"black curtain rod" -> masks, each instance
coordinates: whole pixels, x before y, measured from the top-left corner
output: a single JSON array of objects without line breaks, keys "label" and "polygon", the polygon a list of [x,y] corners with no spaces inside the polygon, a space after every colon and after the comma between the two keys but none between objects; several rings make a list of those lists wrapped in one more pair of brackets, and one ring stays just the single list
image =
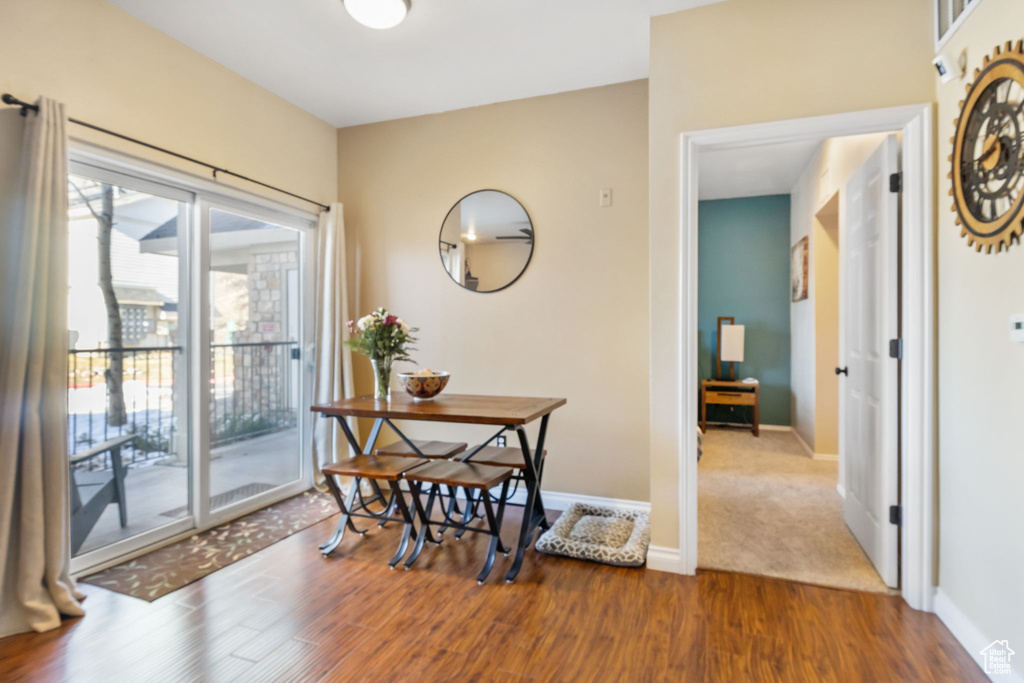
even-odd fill
[{"label": "black curtain rod", "polygon": [[[73,118],[68,117],[69,122],[145,147],[193,163],[206,167],[213,171],[213,178],[217,179],[218,173],[234,177],[315,205],[326,211],[330,210],[329,206],[305,197],[214,165],[123,134]],[[27,110],[38,111],[38,106],[20,100],[12,95],[4,93],[2,97],[2,102],[8,105],[21,107],[21,116],[27,116]]]}]

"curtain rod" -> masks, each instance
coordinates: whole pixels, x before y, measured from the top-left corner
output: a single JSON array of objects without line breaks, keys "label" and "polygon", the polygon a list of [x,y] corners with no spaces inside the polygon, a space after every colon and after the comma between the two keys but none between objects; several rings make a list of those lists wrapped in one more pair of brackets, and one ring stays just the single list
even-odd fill
[{"label": "curtain rod", "polygon": [[[69,117],[70,122],[171,156],[206,167],[213,171],[213,177],[216,181],[218,173],[237,178],[315,205],[326,211],[331,211],[329,206],[316,201],[280,188],[228,170],[183,154],[178,153],[108,129],[73,118]],[[28,109],[38,112],[38,106],[20,100],[12,95],[5,93],[2,97],[2,102],[8,105],[21,107],[21,115],[26,117]]]}]

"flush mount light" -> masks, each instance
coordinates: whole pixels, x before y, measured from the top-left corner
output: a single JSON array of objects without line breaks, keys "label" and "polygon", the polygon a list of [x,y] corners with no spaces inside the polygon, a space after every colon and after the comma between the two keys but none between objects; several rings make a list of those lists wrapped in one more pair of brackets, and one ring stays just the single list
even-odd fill
[{"label": "flush mount light", "polygon": [[386,29],[395,27],[405,19],[410,7],[409,0],[343,0],[344,6],[353,19],[365,26],[376,29]]}]

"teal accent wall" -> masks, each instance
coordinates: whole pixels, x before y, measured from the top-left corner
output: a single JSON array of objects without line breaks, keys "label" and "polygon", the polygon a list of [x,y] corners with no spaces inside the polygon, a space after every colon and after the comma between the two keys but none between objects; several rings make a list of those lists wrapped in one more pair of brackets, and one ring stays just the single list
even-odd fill
[{"label": "teal accent wall", "polygon": [[[791,425],[790,362],[790,195],[767,196],[699,202],[698,326],[699,330],[698,364],[701,379],[714,379],[717,325],[718,316],[734,316],[736,324],[745,324],[745,362],[736,364],[736,379],[755,377],[761,382],[761,424]],[[716,421],[750,421],[749,407],[709,407],[708,419]]]}]

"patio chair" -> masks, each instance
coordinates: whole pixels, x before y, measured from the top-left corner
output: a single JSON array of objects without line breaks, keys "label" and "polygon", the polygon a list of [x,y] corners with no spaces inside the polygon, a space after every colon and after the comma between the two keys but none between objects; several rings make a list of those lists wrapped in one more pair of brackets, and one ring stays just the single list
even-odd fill
[{"label": "patio chair", "polygon": [[[135,435],[124,435],[104,442],[86,451],[70,456],[69,461],[71,472],[71,538],[72,554],[76,554],[101,516],[108,505],[116,502],[119,509],[120,524],[123,529],[127,524],[126,498],[124,481],[127,473],[120,456],[121,448],[135,439]],[[74,466],[108,452],[110,453],[113,473],[111,477],[100,481],[80,481]]]}]

